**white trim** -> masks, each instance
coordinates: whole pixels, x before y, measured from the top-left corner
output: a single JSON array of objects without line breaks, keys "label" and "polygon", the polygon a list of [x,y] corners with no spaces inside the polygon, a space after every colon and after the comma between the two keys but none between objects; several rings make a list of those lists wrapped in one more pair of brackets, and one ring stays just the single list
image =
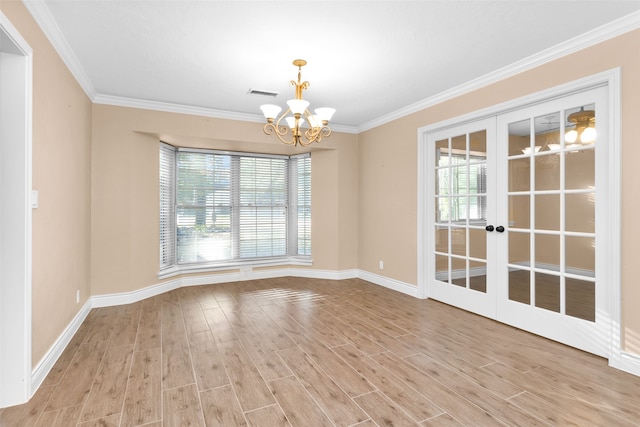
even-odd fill
[{"label": "white trim", "polygon": [[[108,105],[140,109],[191,115],[201,116],[221,119],[260,123],[265,123],[264,115],[243,113],[215,109],[164,102],[145,100],[108,95],[98,94],[93,97],[92,101],[96,104]],[[356,127],[350,126],[331,124],[332,131],[354,134],[358,132]]]},{"label": "white trim", "polygon": [[30,379],[32,364],[32,211],[31,203],[32,183],[32,144],[33,50],[4,14],[0,10],[0,53],[2,57],[0,65],[0,78],[2,97],[0,108],[0,159],[4,163],[0,166],[2,186],[0,192],[0,226],[2,235],[0,277],[0,407],[22,404],[31,398],[33,390]]},{"label": "white trim", "polygon": [[359,270],[358,277],[359,278],[383,287],[417,298],[422,298],[417,287],[413,285],[393,279],[388,277],[382,276],[369,272],[363,270]]},{"label": "white trim", "polygon": [[22,2],[43,32],[87,96],[92,100],[96,97],[97,93],[91,81],[66,40],[51,13],[45,1],[41,0],[31,0]]},{"label": "white trim", "polygon": [[610,359],[610,366],[612,367],[640,377],[640,356],[626,352],[622,351],[617,357],[614,364]]},{"label": "white trim", "polygon": [[502,68],[418,102],[410,105],[378,118],[357,127],[357,133],[363,132],[428,108],[514,76],[560,58],[634,30],[640,28],[640,11],[637,11],[581,35],[573,38]]},{"label": "white trim", "polygon": [[92,307],[92,302],[90,298],[85,303],[80,310],[46,353],[33,370],[31,376],[31,384],[34,391],[38,389],[55,364],[58,359],[88,315]]}]

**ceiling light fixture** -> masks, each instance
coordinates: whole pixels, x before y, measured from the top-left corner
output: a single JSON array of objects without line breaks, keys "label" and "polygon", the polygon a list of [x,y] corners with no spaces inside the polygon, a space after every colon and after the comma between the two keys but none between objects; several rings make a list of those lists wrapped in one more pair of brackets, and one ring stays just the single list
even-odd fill
[{"label": "ceiling light fixture", "polygon": [[595,141],[596,137],[595,120],[595,111],[591,110],[584,110],[584,107],[581,107],[580,111],[570,114],[567,118],[568,121],[575,124],[575,128],[565,133],[565,141],[571,143],[578,142],[584,144],[589,144]]},{"label": "ceiling light fixture", "polygon": [[[315,109],[313,116],[308,109],[309,102],[302,99],[302,91],[309,87],[309,81],[301,82],[301,69],[307,62],[301,59],[293,60],[293,65],[298,67],[298,81],[291,80],[291,85],[295,86],[295,99],[286,101],[289,108],[276,120],[276,118],[282,109],[279,105],[265,104],[260,107],[267,121],[263,129],[266,135],[275,134],[281,142],[295,146],[299,145],[304,146],[321,141],[323,137],[329,137],[332,132],[328,125],[336,109],[324,107]],[[291,138],[286,140],[289,130],[291,130]],[[283,118],[287,125],[281,125]],[[303,127],[306,119],[307,125]],[[293,115],[288,116],[289,112]]]}]

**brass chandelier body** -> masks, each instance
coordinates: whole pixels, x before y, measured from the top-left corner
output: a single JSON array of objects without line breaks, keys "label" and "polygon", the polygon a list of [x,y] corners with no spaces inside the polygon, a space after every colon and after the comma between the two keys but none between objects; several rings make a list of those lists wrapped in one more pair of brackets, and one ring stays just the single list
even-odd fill
[{"label": "brass chandelier body", "polygon": [[[295,87],[295,99],[287,102],[289,108],[276,119],[277,114],[282,110],[279,106],[270,104],[261,106],[263,112],[267,121],[263,129],[265,134],[269,135],[273,134],[283,143],[295,146],[306,146],[330,136],[332,132],[328,125],[335,110],[331,108],[317,108],[314,115],[307,108],[309,103],[303,100],[302,94],[311,84],[307,81],[302,82],[301,75],[301,69],[307,62],[301,59],[293,60],[293,65],[298,67],[297,81],[291,80],[291,85]],[[306,120],[308,127],[302,127]]]}]

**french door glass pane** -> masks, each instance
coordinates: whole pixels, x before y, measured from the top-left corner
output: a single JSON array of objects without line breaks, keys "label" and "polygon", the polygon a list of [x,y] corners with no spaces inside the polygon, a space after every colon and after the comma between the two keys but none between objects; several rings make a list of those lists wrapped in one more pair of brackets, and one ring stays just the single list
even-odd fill
[{"label": "french door glass pane", "polygon": [[552,154],[535,155],[535,191],[556,190],[560,190],[560,159],[558,155],[551,153]]},{"label": "french door glass pane", "polygon": [[570,278],[566,278],[566,307],[565,311],[567,315],[590,321],[595,321],[595,283],[589,281]]},{"label": "french door glass pane", "polygon": [[566,153],[565,168],[565,183],[566,189],[571,190],[576,189],[591,190],[595,190],[595,151],[592,149],[583,149],[576,152],[570,152]]},{"label": "french door glass pane", "polygon": [[466,228],[452,227],[451,230],[451,253],[455,255],[463,256],[467,256],[467,249],[466,236],[467,232]]},{"label": "french door glass pane", "polygon": [[520,302],[526,304],[531,304],[531,294],[530,271],[517,269],[509,271],[508,276],[508,296],[509,300]]},{"label": "french door glass pane", "polygon": [[540,265],[544,263],[544,267],[557,269],[560,265],[560,235],[552,235],[536,233],[535,236],[535,263],[536,267],[543,267]]},{"label": "french door glass pane", "polygon": [[539,230],[549,230],[560,231],[560,194],[544,194],[535,196],[535,228]]},{"label": "french door glass pane", "polygon": [[487,289],[486,278],[486,262],[483,262],[470,260],[469,265],[469,288],[476,291],[486,293]]},{"label": "french door glass pane", "polygon": [[552,275],[544,273],[536,272],[534,273],[535,280],[535,306],[541,308],[556,312],[560,312],[560,276]]},{"label": "french door glass pane", "polygon": [[530,228],[530,196],[528,195],[513,195],[509,196],[509,216],[512,223],[510,226],[511,229],[515,228],[526,229]]},{"label": "french door glass pane", "polygon": [[531,147],[530,128],[530,119],[520,121],[509,124],[509,156],[521,155],[529,152],[534,148]]},{"label": "french door glass pane", "polygon": [[451,284],[463,287],[467,287],[467,282],[466,278],[467,274],[467,263],[466,259],[454,257],[451,257]]},{"label": "french door glass pane", "polygon": [[449,257],[442,255],[436,255],[435,258],[436,258],[435,262],[436,266],[436,280],[445,282],[449,282]]},{"label": "french door glass pane", "polygon": [[[567,271],[575,274],[579,274],[593,277],[595,274],[595,240],[593,237],[571,236],[565,236],[565,247],[566,267]],[[571,271],[572,269],[578,271]]]},{"label": "french door glass pane", "polygon": [[486,260],[486,247],[487,233],[484,228],[469,228],[468,232],[469,234],[469,256],[473,258],[479,259]]},{"label": "french door glass pane", "polygon": [[524,233],[513,231],[509,231],[509,249],[509,263],[512,264],[529,265],[530,261],[530,235],[528,232]]},{"label": "french door glass pane", "polygon": [[449,227],[437,226],[435,228],[435,248],[436,252],[444,253],[448,253],[449,249]]},{"label": "french door glass pane", "polygon": [[565,194],[565,227],[567,231],[590,233],[595,233],[595,193],[580,193],[576,194]]},{"label": "french door glass pane", "polygon": [[517,159],[510,159],[508,164],[509,166],[509,183],[508,192],[515,192],[530,191],[530,158],[519,158]]}]

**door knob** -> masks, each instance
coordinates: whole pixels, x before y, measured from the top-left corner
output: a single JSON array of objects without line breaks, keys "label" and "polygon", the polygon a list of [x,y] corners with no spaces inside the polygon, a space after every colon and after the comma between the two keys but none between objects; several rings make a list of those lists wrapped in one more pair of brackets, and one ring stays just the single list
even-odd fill
[{"label": "door knob", "polygon": [[505,228],[502,226],[497,226],[496,229],[496,231],[501,233],[505,231]]},{"label": "door knob", "polygon": [[486,231],[490,232],[494,231],[494,226],[492,225],[487,225],[485,228]]}]

